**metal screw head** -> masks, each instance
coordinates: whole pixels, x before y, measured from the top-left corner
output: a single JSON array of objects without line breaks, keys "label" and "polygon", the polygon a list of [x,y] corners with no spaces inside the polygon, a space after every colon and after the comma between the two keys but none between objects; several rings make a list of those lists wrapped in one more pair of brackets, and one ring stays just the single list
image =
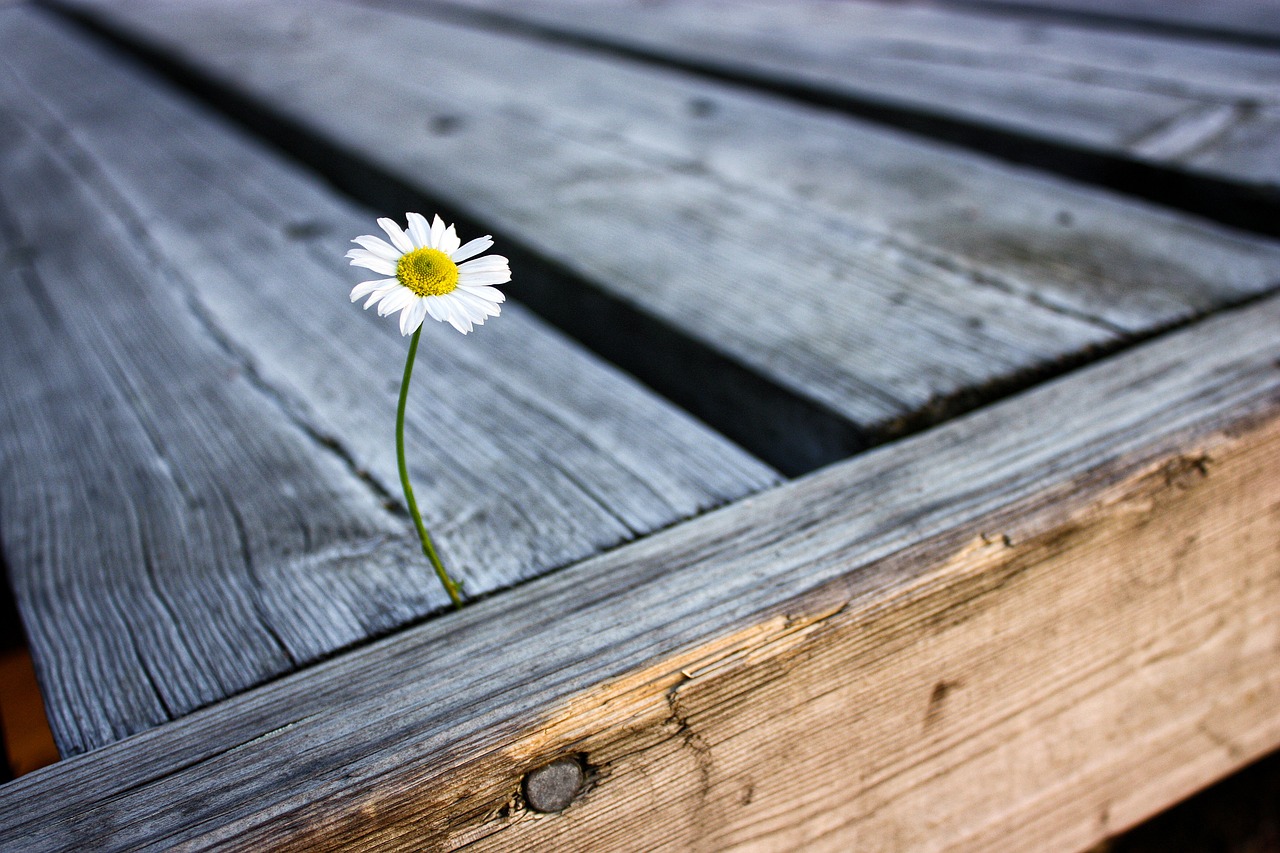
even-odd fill
[{"label": "metal screw head", "polygon": [[525,803],[531,810],[544,813],[561,812],[576,798],[582,787],[585,778],[582,766],[576,759],[564,758],[529,773],[523,779],[523,791]]}]

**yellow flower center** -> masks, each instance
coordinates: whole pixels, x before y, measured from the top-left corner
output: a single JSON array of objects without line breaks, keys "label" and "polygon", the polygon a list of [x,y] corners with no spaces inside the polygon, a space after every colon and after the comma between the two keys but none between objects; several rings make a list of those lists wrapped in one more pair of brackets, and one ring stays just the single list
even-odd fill
[{"label": "yellow flower center", "polygon": [[459,275],[457,266],[444,252],[431,248],[417,248],[401,256],[396,265],[396,278],[406,287],[419,296],[438,296],[447,294],[456,289]]}]

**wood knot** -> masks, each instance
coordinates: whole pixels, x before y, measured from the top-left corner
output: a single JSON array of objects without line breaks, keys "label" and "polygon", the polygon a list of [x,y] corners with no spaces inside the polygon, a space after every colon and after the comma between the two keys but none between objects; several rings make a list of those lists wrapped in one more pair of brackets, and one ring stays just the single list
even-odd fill
[{"label": "wood knot", "polygon": [[718,111],[718,105],[714,100],[704,97],[696,97],[689,100],[688,105],[689,112],[694,116],[700,118],[710,117]]},{"label": "wood knot", "polygon": [[960,685],[960,681],[951,681],[941,680],[935,684],[929,699],[923,726],[928,729],[938,722],[943,712],[943,706],[946,699],[951,692]]},{"label": "wood knot", "polygon": [[283,230],[286,237],[291,240],[307,240],[325,236],[329,230],[323,222],[311,220],[302,220],[285,224]]},{"label": "wood knot", "polygon": [[585,780],[585,775],[582,763],[574,758],[564,758],[532,771],[525,776],[522,784],[523,796],[526,805],[533,811],[544,813],[560,812],[573,802],[581,791]]},{"label": "wood knot", "polygon": [[1183,490],[1189,489],[1208,476],[1208,469],[1211,459],[1204,454],[1193,457],[1179,456],[1171,460],[1163,466],[1162,471],[1166,486]]},{"label": "wood knot", "polygon": [[460,116],[448,114],[439,114],[429,118],[427,124],[429,131],[436,136],[448,136],[456,134],[463,128],[464,120]]}]

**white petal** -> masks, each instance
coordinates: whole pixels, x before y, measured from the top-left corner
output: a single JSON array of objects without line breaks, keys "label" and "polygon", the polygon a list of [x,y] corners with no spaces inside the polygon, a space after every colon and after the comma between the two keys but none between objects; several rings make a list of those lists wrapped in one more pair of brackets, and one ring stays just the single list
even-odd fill
[{"label": "white petal", "polygon": [[442,321],[455,325],[455,319],[450,300],[442,297],[436,305],[436,309]]},{"label": "white petal", "polygon": [[411,302],[401,313],[399,324],[402,336],[408,335],[417,329],[421,324],[423,311],[421,311],[423,301],[423,297],[416,297],[415,301]]},{"label": "white petal", "polygon": [[409,306],[400,312],[399,325],[400,331],[402,336],[409,334],[409,324],[413,311],[412,306]]},{"label": "white petal", "polygon": [[451,295],[463,302],[471,309],[473,318],[477,315],[482,318],[477,321],[483,323],[483,316],[498,316],[501,310],[498,304],[487,300],[462,288],[457,288]]},{"label": "white petal", "polygon": [[373,292],[363,307],[367,310],[371,306],[380,301],[397,288],[401,286],[398,281],[394,279],[390,279],[387,283]]},{"label": "white petal", "polygon": [[438,249],[448,255],[450,255],[459,248],[460,242],[454,225],[450,225],[445,231]]},{"label": "white petal", "polygon": [[418,213],[411,212],[406,214],[408,225],[408,232],[415,246],[419,248],[430,247],[430,229],[425,217]]},{"label": "white petal", "polygon": [[451,300],[448,296],[442,296],[436,298],[434,303],[435,311],[439,319],[444,322],[451,322],[453,315]]},{"label": "white petal", "polygon": [[482,257],[473,259],[459,265],[459,271],[465,271],[486,272],[498,270],[509,270],[509,263],[508,259],[502,256],[494,255],[489,255]]},{"label": "white petal", "polygon": [[379,315],[384,316],[395,312],[401,310],[410,304],[413,299],[418,298],[415,294],[407,288],[401,287],[396,289],[381,301],[378,308]]},{"label": "white petal", "polygon": [[483,321],[485,314],[474,307],[464,298],[459,295],[461,291],[455,290],[448,295],[451,310],[458,316],[465,318],[467,322]]},{"label": "white petal", "polygon": [[441,240],[445,231],[445,224],[438,214],[435,214],[431,227],[431,248],[440,248]]},{"label": "white petal", "polygon": [[388,218],[378,218],[377,223],[387,234],[391,241],[391,243],[403,253],[412,251],[414,247],[411,241],[398,224]]},{"label": "white petal", "polygon": [[438,321],[445,321],[446,315],[440,311],[440,303],[443,298],[436,296],[431,296],[424,299],[428,314],[434,319]]},{"label": "white petal", "polygon": [[411,331],[415,330],[421,325],[427,314],[426,302],[426,298],[420,298],[410,309],[414,315],[411,321]]},{"label": "white petal", "polygon": [[493,303],[500,303],[505,302],[506,297],[503,292],[493,287],[487,286],[480,286],[460,285],[459,289],[464,290],[474,296],[484,299]]},{"label": "white petal", "polygon": [[351,260],[350,265],[357,266],[369,269],[376,273],[388,276],[396,275],[396,264],[381,258],[370,256],[358,258]]},{"label": "white petal", "polygon": [[486,236],[474,239],[465,244],[451,253],[450,256],[455,263],[459,263],[465,260],[481,253],[494,245],[491,236]]},{"label": "white petal", "polygon": [[458,282],[460,286],[475,287],[502,284],[511,281],[511,273],[507,271],[479,272],[465,271],[460,270]]},{"label": "white petal", "polygon": [[389,283],[395,283],[397,279],[380,279],[363,282],[355,286],[351,292],[350,297],[350,301],[354,302]]},{"label": "white petal", "polygon": [[[355,238],[352,242],[357,243],[365,249],[378,256],[394,262],[403,254],[390,244],[378,237],[371,235],[365,235]],[[348,257],[352,256],[350,251]]]},{"label": "white petal", "polygon": [[346,252],[346,257],[353,260],[376,260],[385,263],[396,264],[398,259],[388,259],[376,253],[363,249],[353,249]]},{"label": "white petal", "polygon": [[388,299],[397,294],[399,288],[388,288],[384,290],[375,291],[366,302],[365,306],[366,310],[372,304],[376,309],[379,316],[385,315],[387,312],[383,310],[384,306]]},{"label": "white petal", "polygon": [[456,329],[461,333],[466,334],[470,332],[472,328],[472,324],[466,314],[456,302],[446,298],[442,300],[441,307],[443,313],[445,313],[447,321]]},{"label": "white petal", "polygon": [[460,301],[458,301],[459,309],[467,317],[471,324],[476,326],[483,325],[488,315],[486,311],[478,307],[468,305]]}]

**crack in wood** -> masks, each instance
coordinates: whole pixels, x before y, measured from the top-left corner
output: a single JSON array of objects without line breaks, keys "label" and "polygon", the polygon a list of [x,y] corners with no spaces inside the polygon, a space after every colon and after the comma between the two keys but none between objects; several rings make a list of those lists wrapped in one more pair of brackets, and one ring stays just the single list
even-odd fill
[{"label": "crack in wood", "polygon": [[[252,357],[236,345],[233,339],[217,322],[201,302],[195,288],[181,270],[176,269],[156,244],[143,219],[123,195],[115,191],[115,185],[94,159],[93,152],[80,145],[60,116],[54,114],[42,99],[33,96],[29,102],[38,108],[49,123],[37,130],[52,149],[57,150],[80,172],[95,175],[93,183],[101,199],[136,238],[136,245],[145,251],[155,265],[165,270],[168,279],[178,282],[183,288],[184,301],[191,315],[220,349],[236,364],[247,381],[278,408],[288,421],[324,450],[334,455],[356,478],[370,488],[389,512],[408,518],[407,508],[379,480],[357,463],[349,450],[338,437],[324,432],[308,421],[302,414],[303,407],[261,376]],[[58,315],[46,293],[40,300],[55,321]],[[38,290],[44,286],[32,280],[31,285]],[[21,80],[16,71],[10,79]]]},{"label": "crack in wood", "polygon": [[698,802],[692,806],[695,826],[693,833],[695,847],[704,842],[708,834],[710,815],[706,807],[711,799],[714,769],[714,759],[711,746],[693,726],[680,704],[680,690],[685,681],[671,687],[667,693],[667,702],[670,715],[663,725],[671,727],[685,749],[691,754],[698,779],[695,796]]}]

